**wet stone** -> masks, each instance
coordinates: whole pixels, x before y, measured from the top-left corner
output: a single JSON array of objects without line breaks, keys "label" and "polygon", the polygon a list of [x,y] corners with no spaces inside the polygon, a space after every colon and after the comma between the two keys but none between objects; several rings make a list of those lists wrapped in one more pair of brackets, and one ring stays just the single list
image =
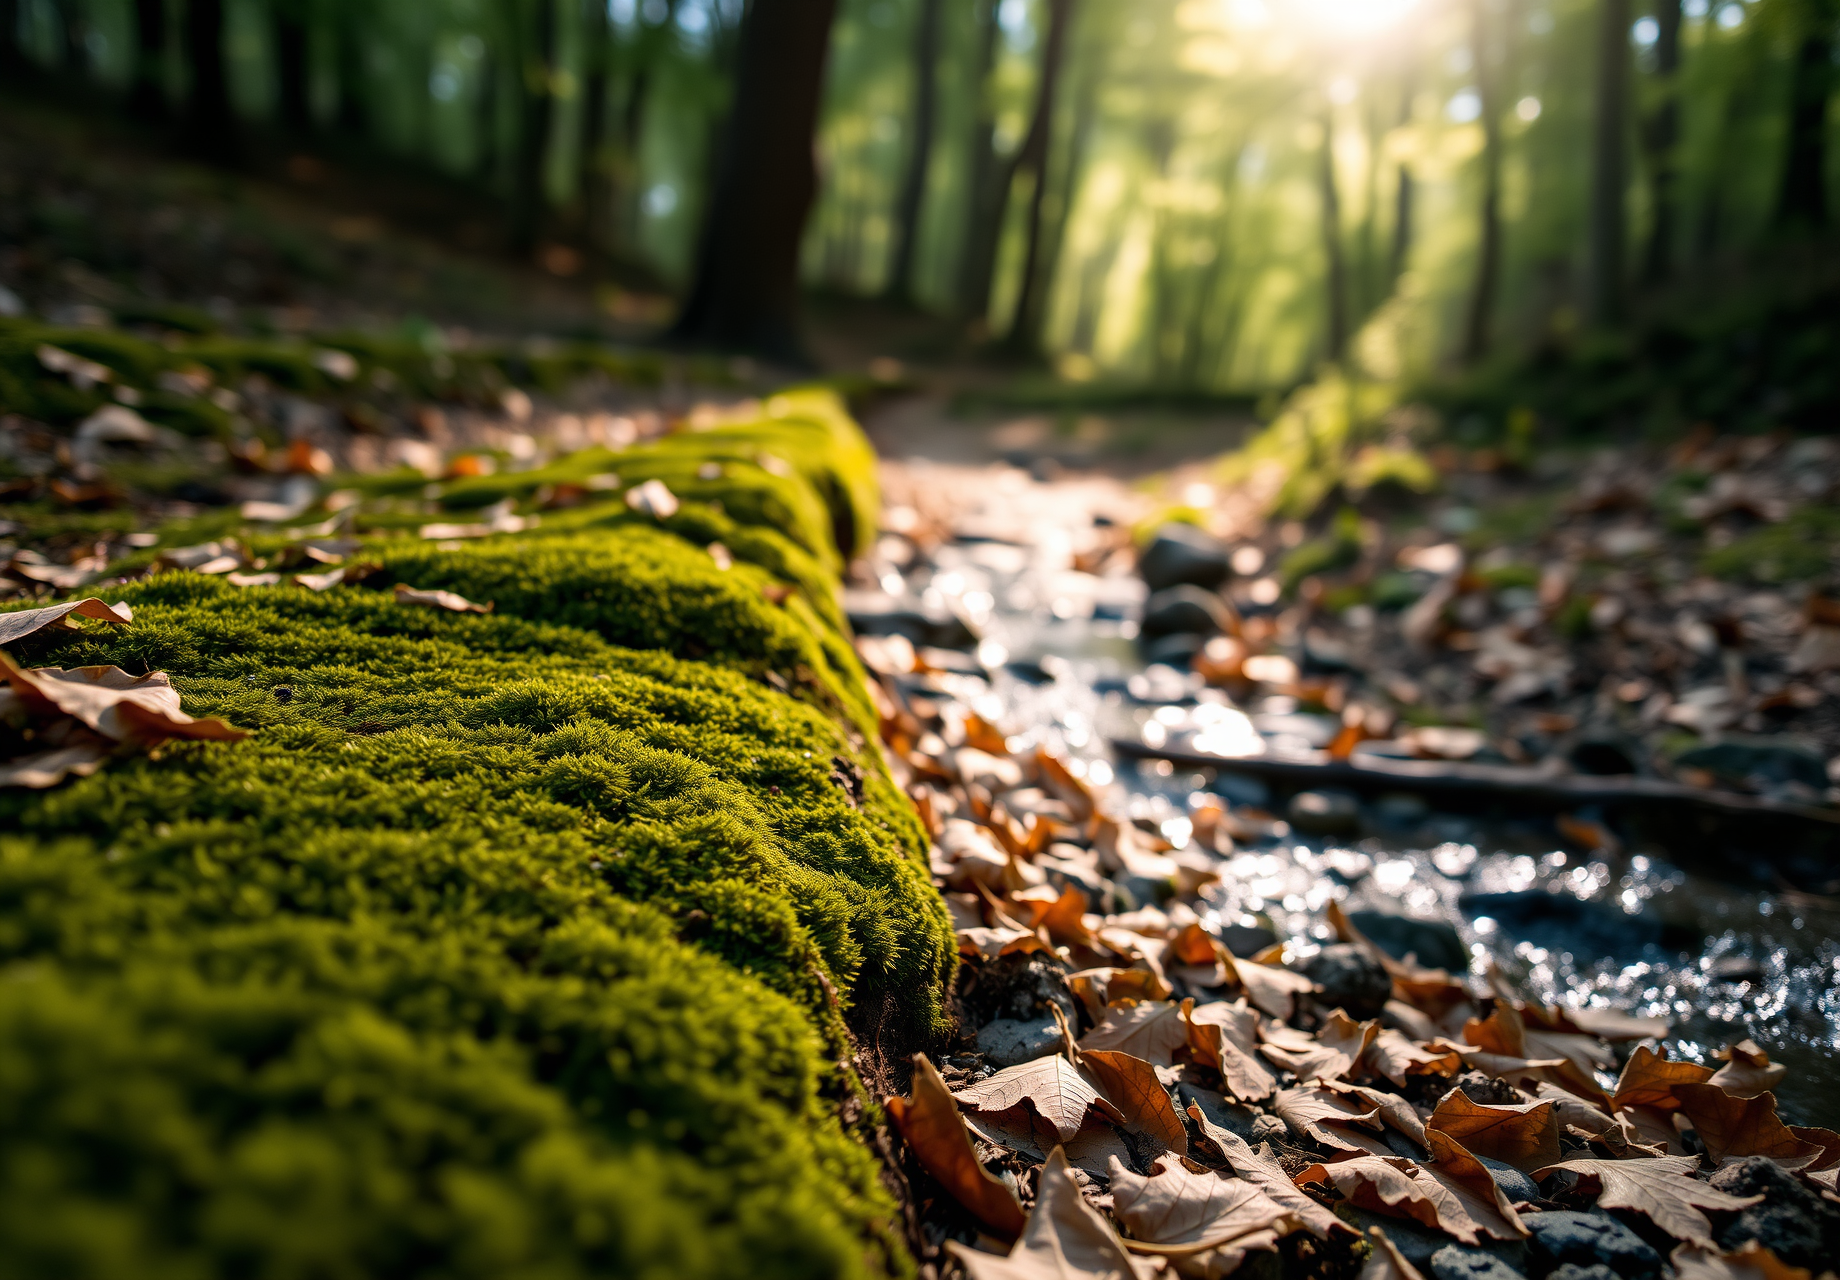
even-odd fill
[{"label": "wet stone", "polygon": [[1840,1207],[1828,1202],[1768,1158],[1752,1156],[1723,1167],[1710,1179],[1713,1188],[1738,1196],[1764,1195],[1764,1200],[1741,1211],[1717,1232],[1716,1239],[1727,1249],[1737,1248],[1750,1239],[1758,1240],[1789,1265],[1821,1272],[1832,1269],[1832,1261],[1840,1251]]},{"label": "wet stone", "polygon": [[1140,632],[1147,638],[1161,637],[1179,634],[1202,636],[1213,635],[1226,629],[1232,619],[1227,605],[1214,593],[1193,585],[1181,584],[1158,591],[1146,601]]},{"label": "wet stone", "polygon": [[1061,1046],[1061,1034],[1055,1021],[1022,1021],[1011,1019],[998,1019],[988,1024],[978,1032],[977,1043],[987,1062],[1000,1068],[1013,1066],[1051,1055]]},{"label": "wet stone", "polygon": [[1528,1203],[1540,1199],[1539,1188],[1525,1173],[1503,1162],[1478,1155],[1476,1159],[1488,1169],[1496,1185],[1512,1204]]},{"label": "wet stone", "polygon": [[1549,1273],[1545,1280],[1619,1280],[1617,1273],[1609,1267],[1602,1264],[1596,1264],[1587,1266],[1576,1264],[1565,1264]]},{"label": "wet stone", "polygon": [[1532,1232],[1529,1249],[1533,1272],[1542,1275],[1568,1263],[1582,1267],[1605,1266],[1626,1280],[1645,1280],[1661,1272],[1661,1254],[1621,1223],[1605,1213],[1554,1211],[1522,1215],[1520,1221]]},{"label": "wet stone", "polygon": [[1335,944],[1324,948],[1309,960],[1302,973],[1322,989],[1313,999],[1324,1008],[1342,1008],[1351,1018],[1364,1019],[1378,1016],[1392,992],[1392,980],[1384,967],[1359,949],[1349,944]]},{"label": "wet stone", "polygon": [[1676,769],[1691,768],[1709,772],[1719,784],[1767,792],[1792,782],[1820,794],[1828,785],[1825,756],[1812,744],[1800,742],[1792,738],[1727,735],[1716,743],[1694,747],[1673,758]]},{"label": "wet stone", "polygon": [[1496,1256],[1484,1250],[1457,1245],[1446,1245],[1431,1255],[1428,1269],[1433,1280],[1526,1280],[1521,1273]]},{"label": "wet stone", "polygon": [[1411,953],[1420,965],[1460,974],[1468,971],[1470,963],[1469,953],[1454,927],[1442,921],[1414,918],[1373,910],[1350,912],[1350,922],[1391,957],[1402,960]]},{"label": "wet stone", "polygon": [[1473,1102],[1485,1105],[1512,1105],[1526,1100],[1509,1082],[1476,1070],[1468,1070],[1456,1077],[1453,1083]]},{"label": "wet stone", "polygon": [[1262,925],[1249,925],[1237,923],[1222,925],[1218,932],[1219,941],[1237,958],[1250,958],[1275,944],[1278,940],[1274,931]]},{"label": "wet stone", "polygon": [[1139,573],[1153,592],[1183,583],[1202,587],[1214,587],[1225,581],[1231,572],[1230,558],[1224,545],[1201,529],[1185,523],[1172,522],[1159,529],[1139,559]]},{"label": "wet stone", "polygon": [[1347,835],[1359,831],[1361,815],[1358,800],[1350,793],[1327,790],[1303,791],[1292,797],[1287,809],[1287,816],[1293,827],[1302,833],[1316,835]]}]

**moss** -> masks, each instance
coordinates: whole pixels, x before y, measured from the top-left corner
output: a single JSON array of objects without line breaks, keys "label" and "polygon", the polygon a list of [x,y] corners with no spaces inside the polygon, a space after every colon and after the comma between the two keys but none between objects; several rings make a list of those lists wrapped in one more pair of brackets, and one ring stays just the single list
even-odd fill
[{"label": "moss", "polygon": [[1830,507],[1810,506],[1797,509],[1783,523],[1761,527],[1705,554],[1701,563],[1707,572],[1722,578],[1777,583],[1803,581],[1829,575],[1840,558],[1840,513]]},{"label": "moss", "polygon": [[[134,625],[24,641],[23,662],[168,670],[193,714],[217,714],[256,732],[241,744],[179,744],[46,793],[0,792],[0,1175],[1,1275],[858,1275],[907,1269],[871,1157],[839,1115],[861,1088],[847,1068],[846,1011],[891,1002],[914,1033],[936,1033],[954,956],[948,919],[927,878],[917,817],[881,765],[860,673],[835,623],[799,594],[774,604],[775,572],[750,562],[722,571],[697,541],[636,520],[614,499],[522,533],[448,549],[386,538],[367,549],[395,579],[495,601],[490,616],[417,609],[362,587],[238,589],[198,574],[161,574],[106,593],[134,605]],[[783,533],[704,509],[686,523],[787,561],[804,554]]]}]

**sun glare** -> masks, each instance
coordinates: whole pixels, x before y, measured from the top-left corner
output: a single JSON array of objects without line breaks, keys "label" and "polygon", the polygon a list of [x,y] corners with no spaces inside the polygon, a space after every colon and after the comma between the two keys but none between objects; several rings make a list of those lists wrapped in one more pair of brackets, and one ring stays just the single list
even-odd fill
[{"label": "sun glare", "polygon": [[1377,33],[1398,23],[1416,6],[1418,0],[1280,0],[1282,8],[1293,8],[1299,17],[1332,34],[1347,36],[1357,36]]}]

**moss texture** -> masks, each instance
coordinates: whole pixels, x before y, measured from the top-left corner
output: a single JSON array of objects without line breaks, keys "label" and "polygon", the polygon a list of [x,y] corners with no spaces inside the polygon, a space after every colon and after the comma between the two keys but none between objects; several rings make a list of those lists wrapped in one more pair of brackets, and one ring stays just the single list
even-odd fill
[{"label": "moss texture", "polygon": [[[737,521],[732,509],[679,512],[693,538],[635,521],[615,494],[532,531],[444,550],[416,540],[379,538],[365,554],[387,566],[374,581],[445,587],[496,605],[488,616],[419,609],[364,588],[240,588],[193,574],[161,574],[105,594],[134,605],[134,626],[20,645],[25,662],[168,670],[192,711],[256,730],[244,743],[175,746],[46,793],[0,792],[0,1239],[0,1277],[866,1275],[907,1269],[872,1159],[842,1116],[862,1114],[842,1018],[852,1001],[893,1002],[916,1032],[935,1030],[953,953],[945,913],[925,874],[923,834],[873,746],[860,670],[809,582],[743,560],[724,571],[694,539],[698,530],[803,555],[797,531]],[[821,464],[850,475],[862,453],[813,451],[792,477],[830,508],[802,468]],[[707,435],[718,458],[747,434],[739,424]],[[705,432],[669,441],[691,457]]]}]

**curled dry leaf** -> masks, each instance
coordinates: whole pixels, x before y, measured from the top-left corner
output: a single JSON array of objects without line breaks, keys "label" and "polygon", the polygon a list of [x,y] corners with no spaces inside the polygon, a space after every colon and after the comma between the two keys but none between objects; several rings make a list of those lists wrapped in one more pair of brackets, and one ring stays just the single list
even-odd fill
[{"label": "curled dry leaf", "polygon": [[1426,1141],[1435,1162],[1423,1168],[1462,1203],[1471,1216],[1490,1234],[1500,1239],[1524,1238],[1531,1233],[1521,1223],[1515,1210],[1493,1175],[1473,1154],[1446,1134],[1427,1129]]},{"label": "curled dry leaf", "polygon": [[1243,1102],[1268,1098],[1277,1088],[1276,1079],[1256,1057],[1259,1016],[1242,1000],[1235,1002],[1216,1002],[1197,1007],[1190,1001],[1185,1001],[1181,1009],[1188,1026],[1188,1045],[1192,1056],[1204,1065],[1213,1067],[1220,1073],[1227,1093]]},{"label": "curled dry leaf", "polygon": [[982,1113],[999,1113],[1025,1106],[1054,1133],[1056,1143],[1070,1142],[1092,1116],[1120,1123],[1125,1119],[1111,1103],[1107,1102],[1065,1057],[1055,1054],[997,1072],[992,1076],[954,1095],[961,1106]]},{"label": "curled dry leaf", "polygon": [[1188,1147],[1187,1130],[1150,1063],[1122,1051],[1080,1051],[1079,1064],[1098,1085],[1101,1095],[1121,1113],[1126,1123],[1141,1129],[1178,1154],[1186,1154]]},{"label": "curled dry leaf", "polygon": [[1279,1237],[1302,1226],[1295,1217],[1249,1181],[1196,1171],[1175,1157],[1163,1157],[1151,1167],[1152,1177],[1142,1177],[1115,1160],[1109,1170],[1115,1213],[1132,1236],[1123,1242],[1131,1251],[1170,1257],[1179,1273],[1203,1280],[1217,1280],[1232,1273],[1250,1252],[1275,1250]]},{"label": "curled dry leaf", "polygon": [[1204,1143],[1214,1149],[1239,1177],[1255,1185],[1271,1200],[1293,1215],[1303,1228],[1319,1238],[1326,1239],[1332,1234],[1355,1235],[1355,1229],[1297,1188],[1275,1162],[1262,1157],[1243,1138],[1209,1121],[1197,1105],[1190,1104],[1187,1115],[1198,1125]]},{"label": "curled dry leaf", "polygon": [[1745,1040],[1721,1050],[1715,1055],[1726,1062],[1712,1076],[1709,1082],[1736,1098],[1750,1098],[1773,1090],[1787,1074],[1786,1064],[1772,1064],[1767,1053],[1751,1040]]},{"label": "curled dry leaf", "polygon": [[1014,1248],[1004,1257],[975,1251],[955,1241],[946,1241],[946,1248],[964,1266],[972,1280],[1149,1280],[1154,1274],[1151,1265],[1132,1258],[1106,1221],[1086,1202],[1069,1169],[1066,1154],[1057,1148],[1040,1171],[1038,1196]]},{"label": "curled dry leaf", "polygon": [[1570,1172],[1602,1188],[1597,1204],[1604,1209],[1629,1209],[1644,1214],[1662,1230],[1676,1238],[1710,1248],[1713,1244],[1710,1223],[1701,1210],[1738,1210],[1760,1201],[1762,1196],[1739,1197],[1720,1192],[1692,1176],[1699,1163],[1694,1157],[1664,1157],[1615,1161],[1584,1159],[1561,1162],[1533,1172],[1537,1179],[1558,1171]]},{"label": "curled dry leaf", "polygon": [[471,602],[459,594],[444,590],[423,590],[399,583],[393,588],[396,603],[441,609],[454,612],[491,613],[494,607],[493,601],[482,605]]},{"label": "curled dry leaf", "polygon": [[1376,1155],[1392,1155],[1391,1150],[1384,1142],[1356,1130],[1362,1129],[1377,1132],[1384,1128],[1378,1110],[1357,1097],[1350,1097],[1320,1086],[1305,1086],[1279,1092],[1272,1105],[1274,1112],[1296,1132],[1326,1146],[1345,1152],[1364,1152]]},{"label": "curled dry leaf", "polygon": [[1712,1070],[1696,1063],[1669,1060],[1645,1045],[1636,1048],[1623,1068],[1611,1101],[1614,1110],[1643,1106],[1668,1111],[1679,1110],[1680,1102],[1673,1092],[1675,1085],[1705,1083],[1715,1074]]},{"label": "curled dry leaf", "polygon": [[1792,1167],[1814,1163],[1824,1153],[1821,1144],[1802,1141],[1778,1118],[1774,1094],[1766,1093],[1741,1099],[1726,1092],[1714,1083],[1679,1083],[1673,1090],[1682,1110],[1703,1143],[1710,1158],[1715,1161],[1758,1154]]},{"label": "curled dry leaf", "polygon": [[1044,749],[1037,752],[1035,760],[1043,782],[1047,789],[1068,806],[1075,821],[1084,825],[1096,814],[1096,805],[1093,794],[1084,780],[1074,775],[1063,760]]},{"label": "curled dry leaf", "polygon": [[1067,979],[1068,988],[1081,1000],[1096,1023],[1102,1020],[1108,1005],[1121,1000],[1142,1001],[1166,1001],[1172,992],[1166,980],[1149,970],[1099,967],[1070,974]]},{"label": "curled dry leaf", "polygon": [[1365,1054],[1365,1062],[1371,1069],[1397,1085],[1403,1086],[1411,1075],[1430,1075],[1453,1076],[1462,1069],[1461,1055],[1449,1050],[1435,1050],[1415,1042],[1399,1031],[1382,1027]]},{"label": "curled dry leaf", "polygon": [[889,1097],[883,1101],[919,1162],[954,1198],[993,1231],[1010,1238],[1021,1234],[1025,1216],[1010,1186],[989,1173],[977,1159],[959,1109],[941,1077],[924,1055],[915,1055],[911,1098]]},{"label": "curled dry leaf", "polygon": [[1311,980],[1290,970],[1233,958],[1222,950],[1221,963],[1242,986],[1247,997],[1253,1005],[1273,1017],[1288,1021],[1295,1013],[1295,996],[1313,991],[1315,987]]},{"label": "curled dry leaf", "polygon": [[118,624],[126,624],[132,621],[132,609],[125,602],[109,605],[95,596],[44,608],[0,613],[0,645],[10,644],[49,628],[59,631],[81,631],[71,619],[78,617]]},{"label": "curled dry leaf", "polygon": [[1352,1204],[1378,1213],[1410,1219],[1475,1246],[1485,1236],[1510,1240],[1526,1235],[1511,1210],[1504,1211],[1478,1195],[1464,1183],[1448,1176],[1439,1177],[1435,1166],[1421,1166],[1397,1157],[1361,1156],[1326,1165],[1317,1163],[1296,1176],[1299,1185],[1315,1182],[1332,1184]]},{"label": "curled dry leaf", "polygon": [[1423,1276],[1400,1252],[1379,1227],[1371,1227],[1368,1234],[1374,1248],[1360,1275],[1359,1280],[1424,1280]]},{"label": "curled dry leaf", "polygon": [[1474,1154],[1498,1160],[1525,1171],[1554,1163],[1561,1158],[1559,1119],[1555,1102],[1547,1100],[1511,1105],[1487,1105],[1474,1102],[1460,1089],[1452,1089],[1439,1103],[1428,1122],[1428,1128],[1448,1135]]},{"label": "curled dry leaf", "polygon": [[1670,1259],[1679,1280],[1811,1280],[1811,1271],[1786,1264],[1757,1240],[1751,1240],[1738,1250],[1728,1253],[1689,1244],[1682,1244],[1673,1251]]},{"label": "curled dry leaf", "polygon": [[1386,1125],[1410,1138],[1422,1147],[1428,1145],[1425,1125],[1409,1102],[1399,1095],[1364,1086],[1335,1082],[1324,1085],[1334,1091],[1362,1101],[1378,1109]]},{"label": "curled dry leaf", "polygon": [[1180,1007],[1172,1002],[1147,1000],[1134,1005],[1109,1009],[1103,1020],[1081,1039],[1080,1050],[1115,1050],[1130,1054],[1158,1066],[1172,1066],[1174,1061],[1173,1052],[1188,1041],[1188,1032]]},{"label": "curled dry leaf", "polygon": [[1345,1076],[1366,1053],[1379,1033],[1379,1023],[1374,1020],[1358,1023],[1337,1008],[1331,1012],[1308,1047],[1301,1050],[1268,1035],[1260,1051],[1270,1060],[1292,1071],[1302,1080],[1334,1080]]}]

